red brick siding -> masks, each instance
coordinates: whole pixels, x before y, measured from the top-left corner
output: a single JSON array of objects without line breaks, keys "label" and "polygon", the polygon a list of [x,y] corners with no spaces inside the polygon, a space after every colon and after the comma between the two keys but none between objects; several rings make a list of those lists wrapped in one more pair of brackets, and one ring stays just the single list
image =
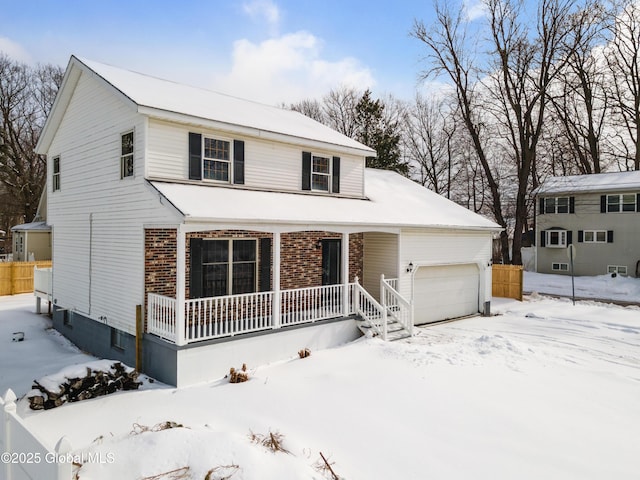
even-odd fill
[{"label": "red brick siding", "polygon": [[174,298],[176,294],[177,243],[177,233],[175,229],[162,229],[145,229],[145,293],[155,293]]}]

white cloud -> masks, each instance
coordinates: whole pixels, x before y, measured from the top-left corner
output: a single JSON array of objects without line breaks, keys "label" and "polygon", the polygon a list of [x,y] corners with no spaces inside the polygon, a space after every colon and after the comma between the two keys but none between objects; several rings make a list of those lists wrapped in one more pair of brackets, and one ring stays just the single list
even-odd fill
[{"label": "white cloud", "polygon": [[364,88],[373,86],[375,82],[369,69],[363,66],[355,59],[347,57],[336,61],[331,61],[321,58],[322,42],[311,33],[300,31],[269,39],[257,44],[245,39],[234,42],[231,70],[226,74],[215,76],[213,86],[216,90],[233,95],[266,103],[273,104],[294,102],[309,97],[318,97],[325,94],[332,88],[342,85]]},{"label": "white cloud", "polygon": [[278,7],[270,0],[254,0],[252,1],[243,3],[242,7],[244,12],[256,21],[264,20],[272,28],[277,28],[280,18],[280,12]]},{"label": "white cloud", "polygon": [[32,58],[30,54],[19,44],[5,37],[0,37],[0,51],[16,61],[27,63],[32,63]]},{"label": "white cloud", "polygon": [[465,0],[463,3],[463,7],[466,18],[469,21],[473,21],[483,17],[487,15],[488,10],[486,5],[483,0]]}]

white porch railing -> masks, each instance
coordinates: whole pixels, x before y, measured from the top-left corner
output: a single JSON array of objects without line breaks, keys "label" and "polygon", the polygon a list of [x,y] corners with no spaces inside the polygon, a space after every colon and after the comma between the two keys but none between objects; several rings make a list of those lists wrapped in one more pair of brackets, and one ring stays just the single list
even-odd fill
[{"label": "white porch railing", "polygon": [[386,341],[388,337],[388,331],[387,312],[385,308],[376,301],[374,297],[369,294],[359,283],[357,277],[353,286],[353,300],[355,312],[363,318],[374,332],[379,335]]},{"label": "white porch railing", "polygon": [[152,293],[148,293],[148,311],[147,315],[148,323],[147,327],[149,332],[154,334],[164,339],[176,343],[176,299]]},{"label": "white porch railing", "polygon": [[404,329],[409,335],[413,335],[413,304],[404,298],[397,290],[397,279],[385,279],[384,275],[381,275],[380,288],[380,296],[382,304],[386,311],[388,317],[396,320]]},{"label": "white porch railing", "polygon": [[34,294],[41,297],[51,301],[52,287],[52,267],[44,268],[38,268],[37,265],[34,269]]},{"label": "white porch railing", "polygon": [[269,329],[273,327],[272,310],[273,292],[259,292],[255,293],[227,296],[185,300],[185,333],[184,337],[187,343],[197,341]]},{"label": "white porch railing", "polygon": [[281,325],[284,326],[312,322],[324,319],[348,315],[350,312],[343,312],[343,303],[342,305],[344,286],[341,284],[317,287],[313,287],[281,291]]},{"label": "white porch railing", "polygon": [[[377,302],[355,279],[355,283],[321,286],[279,291],[278,305],[274,305],[275,293],[271,291],[246,294],[185,300],[184,305],[184,330],[178,330],[177,321],[179,307],[176,299],[152,293],[148,294],[147,312],[148,332],[174,343],[181,344],[243,334],[357,314],[367,321],[375,333],[387,340],[387,320],[393,318],[407,329],[412,328],[412,306],[383,280],[383,298],[387,302],[386,307]],[[274,310],[279,310],[279,317],[274,320]]]}]

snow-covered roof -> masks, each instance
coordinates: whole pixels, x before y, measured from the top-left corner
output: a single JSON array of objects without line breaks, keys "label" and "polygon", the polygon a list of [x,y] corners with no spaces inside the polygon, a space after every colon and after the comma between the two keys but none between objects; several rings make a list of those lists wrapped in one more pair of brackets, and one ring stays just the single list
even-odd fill
[{"label": "snow-covered roof", "polygon": [[[209,222],[271,224],[295,224],[357,226],[450,228],[488,230],[502,230],[499,225],[437,194],[394,172],[372,169],[365,169],[365,191],[367,199],[340,198],[331,196],[249,190],[225,187],[178,183],[151,182],[153,186],[183,214],[187,222]],[[225,204],[224,208],[212,207]]]},{"label": "snow-covered roof", "polygon": [[[353,149],[365,156],[376,156],[374,150],[300,113],[239,98],[200,88],[189,86],[116,67],[72,56],[67,69],[66,79],[75,77],[74,70],[87,71],[96,75],[114,88],[136,105],[138,112],[153,116],[174,120],[178,119],[196,124],[202,124],[211,121],[231,132],[240,128],[255,136],[283,135],[297,143],[310,141]],[[38,151],[46,150],[46,142],[50,141],[48,130],[45,126],[43,145],[38,145]],[[60,94],[60,110],[64,110],[64,103],[69,101],[70,93]],[[51,118],[58,117],[57,112],[52,112]],[[63,82],[63,91],[67,82]],[[69,84],[75,83],[70,79]]]},{"label": "snow-covered roof", "polygon": [[51,227],[44,221],[39,221],[35,222],[27,223],[11,227],[11,231],[50,231]]},{"label": "snow-covered roof", "polygon": [[617,172],[583,175],[550,177],[534,192],[538,195],[569,193],[599,192],[620,191],[640,190],[640,171],[628,171],[624,172]]}]

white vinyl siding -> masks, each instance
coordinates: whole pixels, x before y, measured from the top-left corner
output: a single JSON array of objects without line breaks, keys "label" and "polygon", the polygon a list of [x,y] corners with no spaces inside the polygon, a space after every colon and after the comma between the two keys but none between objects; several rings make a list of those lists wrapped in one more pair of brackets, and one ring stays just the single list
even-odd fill
[{"label": "white vinyl siding", "polygon": [[158,202],[158,198],[144,182],[142,155],[137,156],[134,166],[134,178],[121,182],[121,133],[135,129],[135,152],[144,152],[146,122],[125,99],[93,77],[83,74],[78,81],[72,98],[49,150],[64,158],[64,188],[49,197],[48,220],[54,231],[53,254],[54,267],[53,296],[56,305],[70,309],[129,333],[135,333],[135,306],[144,303],[144,237],[143,222],[156,223],[176,222],[175,217]]},{"label": "white vinyl siding", "polygon": [[364,240],[363,277],[360,282],[366,290],[374,296],[374,298],[379,299],[380,291],[380,275],[384,274],[386,278],[397,278],[398,274],[398,235],[394,234],[377,232],[364,232]]},{"label": "white vinyl siding", "polygon": [[[478,309],[482,307],[484,302],[491,300],[491,257],[492,237],[491,233],[482,233],[451,230],[403,229],[400,237],[399,286],[400,293],[408,299],[415,298],[412,283],[414,273],[406,272],[407,266],[412,262],[416,276],[419,268],[430,266],[438,266],[473,265],[477,266],[478,282]],[[437,299],[432,296],[433,301],[437,303]]]},{"label": "white vinyl siding", "polygon": [[[263,140],[256,138],[238,135],[228,132],[205,130],[192,126],[174,124],[150,118],[149,122],[147,156],[147,175],[153,179],[184,180],[188,179],[188,132],[200,133],[207,137],[241,140],[245,142],[245,182],[243,187],[247,187],[279,191],[292,191],[299,192],[301,188],[301,154],[306,148],[302,146]],[[314,154],[324,155],[330,158],[337,156],[341,157],[340,174],[340,195],[363,197],[364,158],[328,150],[320,150],[313,148]]]}]

